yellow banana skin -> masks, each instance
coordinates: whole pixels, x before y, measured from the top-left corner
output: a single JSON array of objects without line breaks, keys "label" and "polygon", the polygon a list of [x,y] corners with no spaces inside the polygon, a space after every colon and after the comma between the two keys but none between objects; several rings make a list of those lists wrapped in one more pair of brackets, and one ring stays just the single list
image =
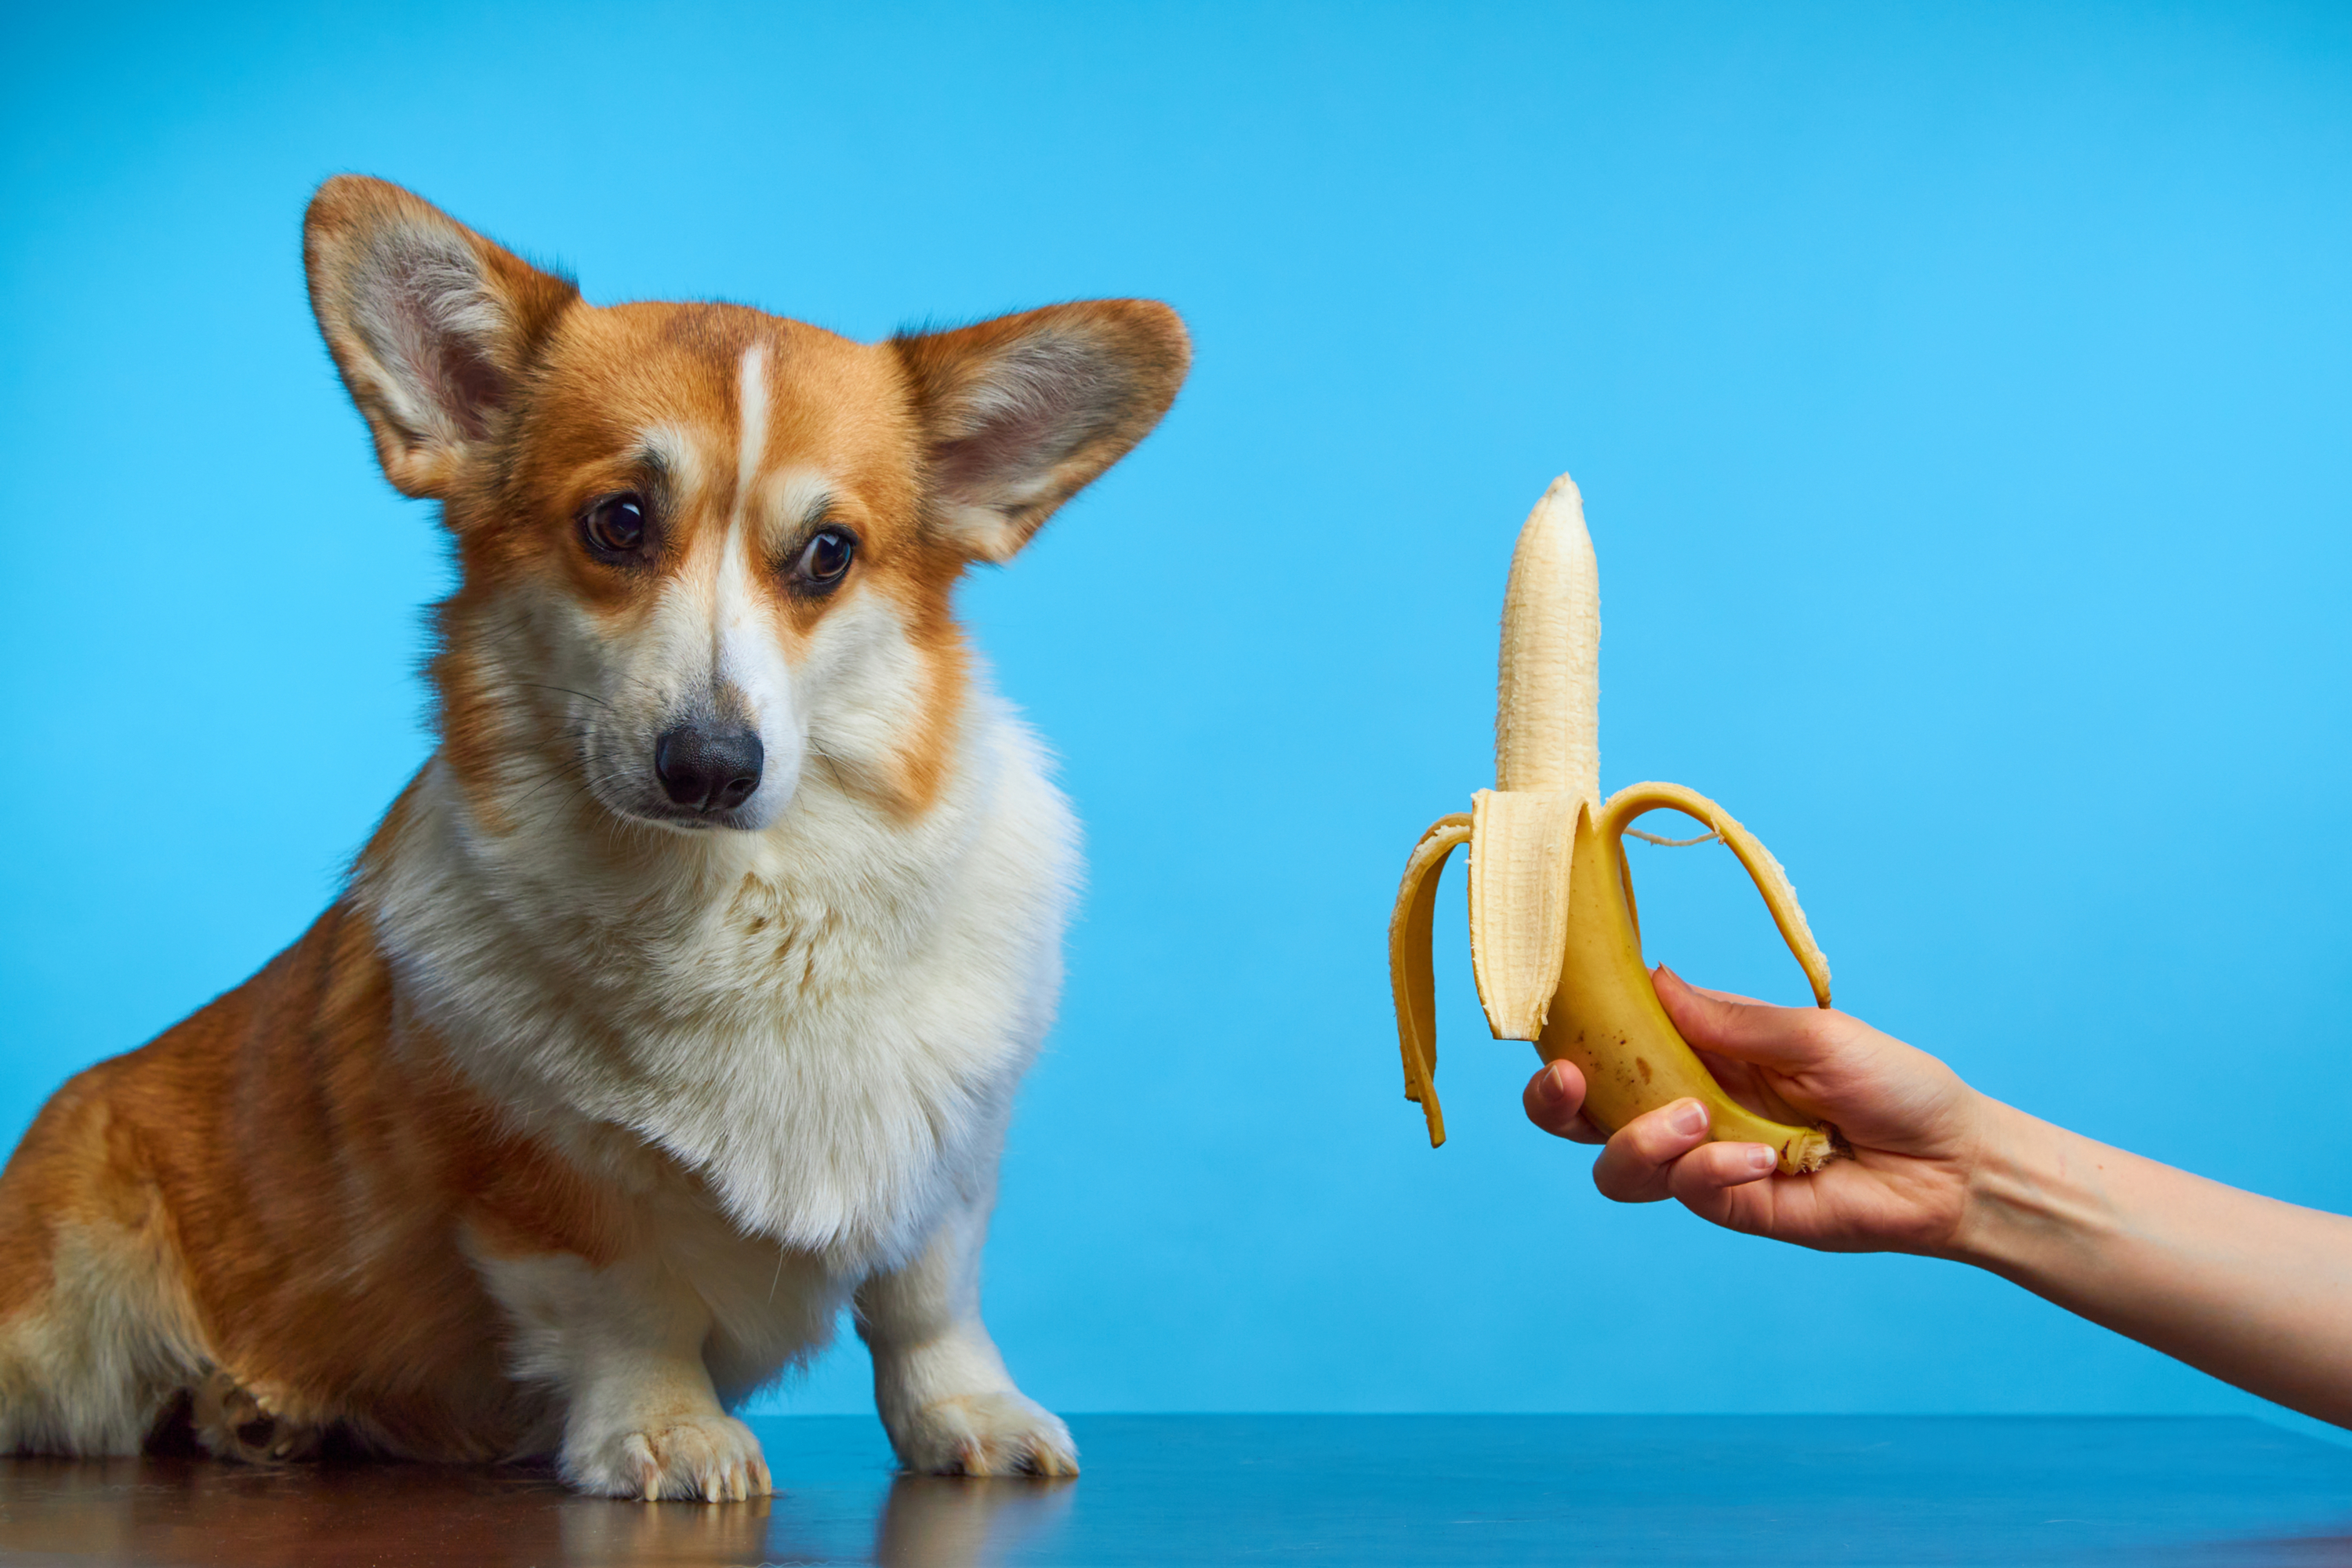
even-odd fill
[{"label": "yellow banana skin", "polygon": [[[1684,811],[1721,833],[1738,852],[1746,831],[1712,802],[1675,784],[1636,784],[1611,798],[1595,822],[1589,812],[1580,816],[1575,846],[1566,946],[1559,980],[1538,1047],[1546,1061],[1568,1059],[1586,1080],[1585,1116],[1603,1131],[1612,1131],[1639,1115],[1682,1098],[1696,1098],[1707,1106],[1714,1140],[1764,1143],[1775,1149],[1783,1173],[1810,1173],[1830,1160],[1834,1144],[1827,1131],[1808,1124],[1770,1120],[1738,1104],[1722,1089],[1673,1026],[1657,997],[1641,952],[1622,839],[1623,829],[1642,812],[1663,805]],[[1808,933],[1790,943],[1808,973],[1818,1002],[1826,1005],[1829,975]],[[1791,926],[1765,875],[1757,879],[1786,934]],[[1801,931],[1801,916],[1790,898],[1785,906]]]},{"label": "yellow banana skin", "polygon": [[1390,944],[1392,997],[1399,1024],[1407,1100],[1422,1104],[1433,1149],[1444,1142],[1443,1116],[1433,1082],[1435,1062],[1434,997],[1432,925],[1438,873],[1454,848],[1471,840],[1473,819],[1469,814],[1454,814],[1440,819],[1427,830],[1410,858],[1391,923]]},{"label": "yellow banana skin", "polygon": [[1822,1008],[1830,1005],[1830,971],[1782,868],[1745,827],[1712,801],[1676,784],[1636,784],[1601,803],[1597,795],[1598,593],[1596,569],[1576,487],[1563,475],[1538,504],[1522,531],[1506,597],[1497,730],[1497,790],[1475,792],[1473,812],[1443,817],[1422,837],[1408,862],[1389,927],[1390,963],[1407,1098],[1422,1105],[1433,1148],[1444,1141],[1436,1091],[1432,921],[1439,873],[1454,847],[1471,846],[1470,936],[1480,998],[1495,1037],[1534,1040],[1544,1059],[1572,1061],[1587,1080],[1586,1117],[1605,1133],[1677,1099],[1696,1098],[1709,1109],[1712,1138],[1772,1146],[1784,1174],[1811,1173],[1834,1156],[1835,1136],[1774,1099],[1763,1115],[1740,1105],[1720,1088],[1667,1017],[1643,959],[1623,836],[1633,820],[1650,810],[1673,809],[1705,824],[1747,868]]}]

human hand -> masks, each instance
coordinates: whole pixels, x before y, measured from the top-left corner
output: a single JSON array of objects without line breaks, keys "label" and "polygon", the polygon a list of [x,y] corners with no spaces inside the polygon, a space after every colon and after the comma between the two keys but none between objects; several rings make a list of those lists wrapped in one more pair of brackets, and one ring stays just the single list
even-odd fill
[{"label": "human hand", "polygon": [[[1771,1100],[1836,1126],[1852,1152],[1811,1175],[1777,1175],[1773,1151],[1762,1144],[1707,1142],[1706,1112],[1700,1101],[1687,1098],[1638,1117],[1609,1137],[1592,1172],[1601,1194],[1620,1202],[1653,1202],[1671,1197],[1716,1225],[1826,1250],[1951,1253],[1967,1215],[1970,1178],[1991,1132],[1993,1106],[1941,1061],[1840,1012],[1781,1006],[1691,986],[1662,965],[1654,973],[1654,989],[1675,1026],[1732,1099],[1767,1114],[1786,1114]],[[1550,1132],[1582,1142],[1604,1142],[1581,1113],[1585,1081],[1572,1063],[1548,1063],[1530,1081],[1522,1099],[1530,1120]]]}]

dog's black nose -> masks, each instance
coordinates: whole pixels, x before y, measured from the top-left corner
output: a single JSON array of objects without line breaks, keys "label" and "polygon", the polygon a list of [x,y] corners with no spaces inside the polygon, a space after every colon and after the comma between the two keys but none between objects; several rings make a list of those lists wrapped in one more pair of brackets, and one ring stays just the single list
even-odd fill
[{"label": "dog's black nose", "polygon": [[746,727],[708,730],[690,723],[678,725],[663,733],[656,742],[655,763],[656,773],[669,799],[681,805],[702,812],[726,811],[740,805],[758,787],[762,773],[763,747],[756,732]]}]

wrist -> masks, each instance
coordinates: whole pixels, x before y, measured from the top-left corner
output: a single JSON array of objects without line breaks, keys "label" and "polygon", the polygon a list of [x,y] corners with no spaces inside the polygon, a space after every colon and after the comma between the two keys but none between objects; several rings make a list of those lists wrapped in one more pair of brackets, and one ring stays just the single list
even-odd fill
[{"label": "wrist", "polygon": [[1978,1146],[1964,1178],[1961,1215],[1945,1256],[2026,1283],[2068,1255],[2075,1256],[2105,1227],[2110,1207],[2095,1161],[2083,1156],[2096,1145],[2001,1102],[1979,1094]]}]

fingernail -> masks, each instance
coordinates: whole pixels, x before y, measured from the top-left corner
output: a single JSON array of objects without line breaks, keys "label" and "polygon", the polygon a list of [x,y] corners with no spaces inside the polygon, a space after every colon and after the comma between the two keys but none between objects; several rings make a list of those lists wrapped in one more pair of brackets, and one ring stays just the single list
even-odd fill
[{"label": "fingernail", "polygon": [[1710,1122],[1705,1107],[1696,1100],[1679,1103],[1671,1112],[1670,1124],[1673,1131],[1683,1135],[1694,1135],[1706,1131]]},{"label": "fingernail", "polygon": [[1549,1065],[1538,1076],[1537,1089],[1538,1099],[1547,1103],[1556,1103],[1562,1099],[1562,1090],[1558,1072]]},{"label": "fingernail", "polygon": [[1764,1145],[1752,1145],[1746,1151],[1746,1163],[1750,1171],[1759,1175],[1770,1172],[1778,1165],[1778,1156],[1772,1149]]}]

